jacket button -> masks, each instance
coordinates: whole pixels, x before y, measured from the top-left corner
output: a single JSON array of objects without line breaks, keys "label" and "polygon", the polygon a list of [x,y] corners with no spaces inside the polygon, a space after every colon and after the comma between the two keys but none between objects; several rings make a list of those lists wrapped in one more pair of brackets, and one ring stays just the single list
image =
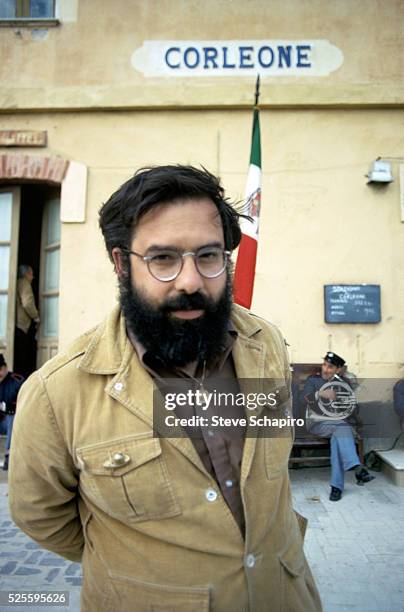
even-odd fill
[{"label": "jacket button", "polygon": [[218,495],[216,491],[213,489],[207,489],[205,492],[205,496],[207,500],[207,501],[212,502],[216,500]]},{"label": "jacket button", "polygon": [[113,455],[113,462],[118,465],[124,465],[126,460],[124,454],[120,452],[118,452]]},{"label": "jacket button", "polygon": [[252,554],[248,554],[246,557],[246,566],[249,568],[253,568],[255,565],[256,560],[254,555]]},{"label": "jacket button", "polygon": [[118,382],[114,384],[114,389],[117,391],[121,391],[123,388],[123,383],[119,382]]},{"label": "jacket button", "polygon": [[131,459],[130,460],[130,456],[124,453],[118,451],[113,454],[109,459],[104,462],[103,466],[107,468],[108,469],[113,469],[121,467],[129,463]]}]

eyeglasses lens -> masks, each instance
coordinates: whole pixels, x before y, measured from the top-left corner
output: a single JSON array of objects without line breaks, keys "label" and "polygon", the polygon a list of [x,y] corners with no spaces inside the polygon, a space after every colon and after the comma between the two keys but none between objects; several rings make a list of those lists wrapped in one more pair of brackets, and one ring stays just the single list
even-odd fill
[{"label": "eyeglasses lens", "polygon": [[201,275],[207,278],[212,278],[219,275],[224,269],[226,261],[225,258],[225,254],[221,248],[210,248],[208,249],[204,249],[198,252],[196,256],[196,266]]},{"label": "eyeglasses lens", "polygon": [[[180,273],[182,266],[182,255],[174,251],[164,251],[154,254],[148,263],[150,272],[156,279],[163,280],[172,280]],[[200,250],[194,255],[196,266],[200,274],[207,278],[213,278],[222,273],[226,265],[226,255],[222,248],[211,247],[207,247]]]}]

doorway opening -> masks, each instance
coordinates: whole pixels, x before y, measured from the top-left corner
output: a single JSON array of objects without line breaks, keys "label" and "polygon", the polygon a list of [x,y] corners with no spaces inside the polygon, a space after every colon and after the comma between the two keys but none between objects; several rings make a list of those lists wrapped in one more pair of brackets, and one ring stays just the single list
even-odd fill
[{"label": "doorway opening", "polygon": [[[3,263],[0,282],[2,290],[3,312],[0,318],[3,320],[0,347],[7,355],[9,367],[26,377],[40,366],[57,352],[58,344],[59,274],[60,234],[60,187],[43,183],[23,183],[17,186],[0,185],[0,219],[6,222],[8,236],[3,236],[4,251],[2,255]],[[25,299],[31,300],[38,312],[39,323],[34,321],[34,312],[31,308],[22,309],[21,291],[24,291]],[[28,269],[32,269],[33,279]]]}]

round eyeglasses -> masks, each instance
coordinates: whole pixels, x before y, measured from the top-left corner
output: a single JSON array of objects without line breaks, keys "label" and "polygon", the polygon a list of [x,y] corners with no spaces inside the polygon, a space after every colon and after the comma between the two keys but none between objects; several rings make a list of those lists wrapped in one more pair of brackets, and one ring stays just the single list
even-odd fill
[{"label": "round eyeglasses", "polygon": [[168,282],[177,278],[182,269],[185,256],[193,256],[196,267],[200,275],[205,278],[215,278],[222,274],[227,265],[231,251],[227,251],[220,247],[211,247],[207,246],[201,248],[194,252],[190,251],[182,253],[174,250],[166,249],[153,252],[151,255],[143,255],[122,247],[121,251],[137,256],[145,262],[151,275],[159,281]]}]

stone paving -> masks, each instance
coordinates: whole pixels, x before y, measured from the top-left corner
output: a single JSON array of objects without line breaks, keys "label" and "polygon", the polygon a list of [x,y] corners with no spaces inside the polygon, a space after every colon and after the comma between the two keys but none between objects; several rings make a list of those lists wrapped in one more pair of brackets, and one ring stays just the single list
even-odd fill
[{"label": "stone paving", "polygon": [[[45,607],[41,606],[29,607],[18,607],[19,610],[31,610],[39,612],[53,610],[79,612],[79,605],[81,580],[81,564],[73,563],[47,551],[31,540],[14,525],[9,515],[8,508],[7,483],[1,483],[0,488],[0,590],[30,591],[34,592],[45,591],[69,591],[69,607]],[[0,605],[0,610],[7,612],[13,608]]]},{"label": "stone paving", "polygon": [[[346,482],[346,489],[341,501],[335,503],[328,501],[329,489],[328,482],[329,468],[304,468],[291,471],[292,486],[295,508],[310,520],[305,540],[306,554],[317,582],[324,606],[324,612],[404,612],[404,489],[393,486],[383,474],[377,473],[377,479],[360,488],[354,482],[353,474],[349,472]],[[8,512],[7,485],[4,471],[0,491],[0,590],[68,590],[70,594],[70,607],[19,607],[20,610],[47,611],[54,609],[73,612],[79,612],[79,603],[81,579],[81,567],[45,550],[32,541],[13,525]],[[1,611],[7,612],[11,607],[0,606]]]},{"label": "stone paving", "polygon": [[323,602],[325,612],[354,611],[359,612],[404,612],[404,489],[391,484],[382,473],[373,473],[377,478],[361,487],[356,485],[353,472],[346,473],[345,490],[341,500],[337,502],[329,502],[329,468],[306,468],[291,471],[292,489],[295,508],[310,520],[305,539],[305,551],[317,583]]}]

